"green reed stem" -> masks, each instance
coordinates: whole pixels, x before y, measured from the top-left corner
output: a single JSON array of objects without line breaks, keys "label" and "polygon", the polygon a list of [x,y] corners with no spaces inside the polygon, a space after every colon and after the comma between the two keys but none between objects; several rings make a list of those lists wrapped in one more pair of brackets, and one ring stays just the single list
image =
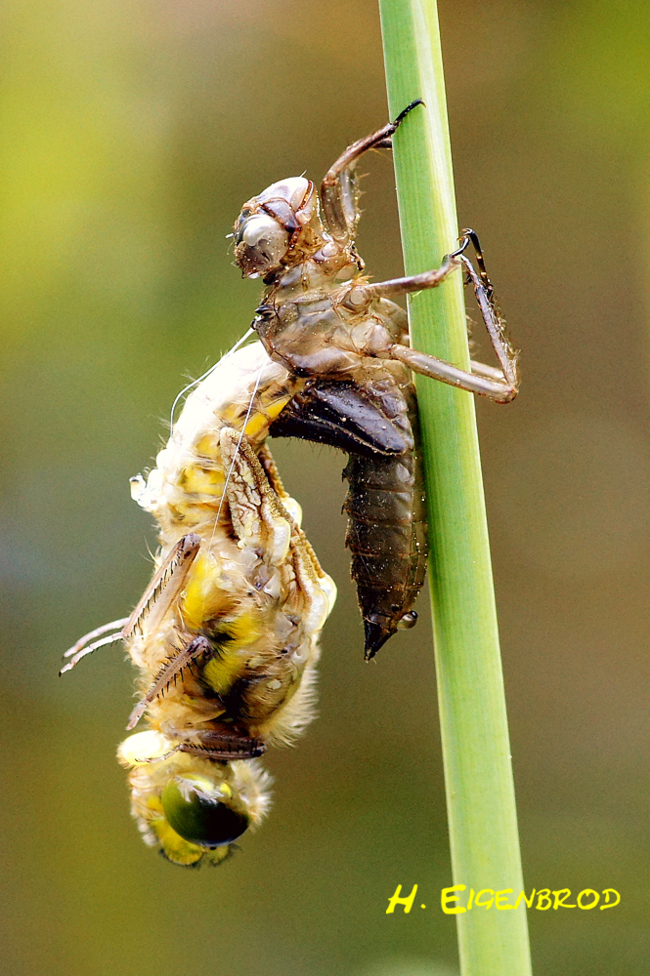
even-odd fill
[{"label": "green reed stem", "polygon": [[[513,889],[507,897],[512,905],[523,888],[515,801],[492,574],[473,395],[419,376],[417,384],[425,454],[431,551],[430,574],[439,703],[454,884],[467,886],[459,895],[459,907],[467,904],[470,891]],[[391,119],[416,98],[423,98],[426,107],[414,108],[394,137],[396,177],[406,274],[415,274],[439,265],[443,256],[455,248],[458,232],[436,0],[380,0],[380,6],[390,114]],[[526,912],[523,900],[517,910],[475,908],[456,915],[462,976],[528,976],[531,972]],[[469,358],[462,279],[460,271],[436,290],[418,293],[408,304],[414,347],[468,368]]]}]

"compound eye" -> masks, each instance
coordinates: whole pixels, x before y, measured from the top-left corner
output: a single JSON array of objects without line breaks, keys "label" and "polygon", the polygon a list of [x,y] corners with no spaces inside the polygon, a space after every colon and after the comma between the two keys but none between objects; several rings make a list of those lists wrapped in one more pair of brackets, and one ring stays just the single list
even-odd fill
[{"label": "compound eye", "polygon": [[256,214],[238,223],[236,232],[237,238],[237,245],[235,249],[235,258],[244,275],[251,276],[260,274],[265,275],[271,271],[280,267],[289,247],[289,233],[271,216],[263,214]]},{"label": "compound eye", "polygon": [[166,819],[172,828],[185,840],[200,847],[214,848],[230,844],[245,832],[249,824],[248,818],[219,801],[210,800],[194,791],[188,791],[186,796],[181,790],[176,780],[171,780],[162,791],[161,800]]},{"label": "compound eye", "polygon": [[273,247],[280,245],[287,239],[287,234],[275,218],[262,214],[257,214],[246,220],[242,228],[242,240],[249,247],[259,246],[263,244]]}]

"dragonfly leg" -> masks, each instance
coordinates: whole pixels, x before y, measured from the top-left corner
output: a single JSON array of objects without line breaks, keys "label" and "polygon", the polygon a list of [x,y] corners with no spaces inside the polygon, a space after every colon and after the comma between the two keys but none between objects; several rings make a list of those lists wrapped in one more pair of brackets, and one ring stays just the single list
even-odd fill
[{"label": "dragonfly leg", "polygon": [[[92,653],[100,647],[123,639],[123,628],[130,618],[123,618],[98,627],[81,638],[63,654],[64,658],[69,659],[59,672],[60,675],[72,670],[81,659]],[[108,631],[113,631],[106,636],[99,637],[103,634],[107,634]]]},{"label": "dragonfly leg", "polygon": [[358,204],[358,188],[354,170],[358,160],[363,154],[371,149],[391,147],[391,138],[408,113],[418,105],[423,104],[419,98],[404,109],[396,119],[375,132],[351,144],[328,170],[321,184],[320,193],[323,215],[328,229],[336,241],[341,244],[347,244],[353,241],[357,223],[360,215]]},{"label": "dragonfly leg", "polygon": [[198,636],[191,641],[179,652],[163,664],[150,688],[132,711],[126,728],[130,731],[135,727],[151,702],[164,693],[171,683],[184,669],[188,667],[199,657],[212,650],[210,642],[204,636]]},{"label": "dragonfly leg", "polygon": [[266,751],[266,746],[262,739],[246,735],[242,733],[224,733],[214,730],[195,730],[191,735],[199,742],[182,742],[179,746],[179,751],[217,761],[227,762],[236,759],[247,759],[259,757]]},{"label": "dragonfly leg", "polygon": [[238,539],[247,546],[258,548],[264,555],[264,559],[271,565],[279,565],[285,560],[293,525],[291,517],[269,482],[268,476],[246,437],[232,428],[224,427],[221,432],[220,441],[221,454],[228,471],[228,476],[225,492],[228,502],[233,529]]},{"label": "dragonfly leg", "polygon": [[182,590],[193,562],[197,555],[200,547],[200,539],[198,535],[191,533],[182,538],[171,550],[155,572],[153,577],[125,625],[122,632],[124,637],[128,637],[147,620],[149,629],[153,630],[168,611]]},{"label": "dragonfly leg", "polygon": [[59,674],[72,670],[80,660],[101,647],[128,638],[148,617],[150,626],[154,627],[167,611],[183,587],[190,567],[199,550],[200,542],[198,535],[190,534],[179,541],[161,564],[130,617],[117,620],[99,627],[85,635],[64,653],[64,658],[68,659]]},{"label": "dragonfly leg", "polygon": [[[482,318],[499,363],[498,368],[472,361],[469,372],[431,355],[420,352],[400,343],[392,343],[385,351],[386,357],[401,361],[413,371],[468,391],[482,395],[498,402],[509,402],[515,398],[519,390],[518,355],[507,334],[505,323],[495,298],[493,287],[485,269],[485,263],[478,238],[473,230],[463,230],[460,247],[445,258],[439,268],[421,274],[365,285],[358,289],[365,299],[392,298],[439,286],[459,265],[464,268],[473,287]],[[464,253],[470,243],[475,248],[478,272]]]}]

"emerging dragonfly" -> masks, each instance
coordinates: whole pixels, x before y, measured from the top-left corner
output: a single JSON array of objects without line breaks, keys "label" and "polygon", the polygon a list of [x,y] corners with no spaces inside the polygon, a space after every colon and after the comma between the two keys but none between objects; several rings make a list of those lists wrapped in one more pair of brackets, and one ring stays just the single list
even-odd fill
[{"label": "emerging dragonfly", "polygon": [[259,342],[226,356],[189,397],[147,481],[140,476],[132,480],[133,497],[159,521],[161,546],[153,579],[130,618],[108,624],[87,635],[67,652],[66,672],[99,646],[122,639],[140,672],[141,699],[130,716],[129,731],[146,714],[149,730],[132,735],[119,747],[118,758],[131,769],[132,811],[148,844],[158,846],[167,858],[178,864],[220,863],[249,825],[258,825],[269,806],[269,779],[258,759],[269,743],[292,743],[313,717],[315,667],[319,656],[317,637],[335,599],[335,586],[321,568],[301,528],[299,505],[286,494],[264,440],[270,423],[301,385],[281,366],[270,361]]},{"label": "emerging dragonfly", "polygon": [[[464,230],[459,248],[445,258],[439,268],[423,274],[371,284],[363,274],[364,266],[353,241],[360,216],[355,168],[360,157],[371,148],[389,148],[392,135],[419,100],[410,105],[391,123],[347,148],[325,175],[318,195],[312,182],[301,176],[275,183],[245,204],[235,224],[235,257],[244,277],[262,277],[266,289],[252,325],[272,360],[282,365],[295,377],[307,380],[270,429],[270,434],[301,437],[339,447],[351,453],[344,474],[350,485],[345,507],[349,517],[346,543],[352,551],[352,571],[364,620],[366,660],[370,658],[398,628],[412,626],[417,616],[411,609],[424,580],[427,552],[424,488],[412,371],[504,403],[511,401],[518,392],[517,354],[507,336],[475,232]],[[407,313],[391,299],[440,285],[459,266],[467,271],[500,368],[472,361],[470,372],[410,348]],[[475,248],[478,272],[464,254],[470,244]]]},{"label": "emerging dragonfly", "polygon": [[[235,258],[245,276],[263,278],[266,288],[253,325],[262,342],[229,352],[191,394],[149,479],[133,478],[133,495],[159,522],[161,547],[153,579],[131,616],[96,629],[67,651],[64,672],[100,646],[122,639],[140,672],[141,697],[129,720],[129,730],[144,716],[149,730],[132,735],[120,746],[119,759],[131,769],[132,808],[145,840],[178,864],[220,863],[247,826],[259,824],[269,806],[269,778],[258,761],[268,744],[292,741],[311,720],[318,634],[334,602],[335,589],[299,527],[300,507],[286,494],[265,443],[266,435],[302,437],[348,450],[348,543],[365,626],[367,659],[399,628],[416,622],[412,607],[424,579],[427,551],[423,480],[418,445],[417,410],[411,370],[507,403],[518,393],[517,356],[506,336],[475,233],[465,231],[460,246],[436,271],[370,285],[353,242],[359,215],[354,167],[367,149],[390,146],[390,138],[415,102],[397,120],[348,148],[327,173],[317,198],[313,183],[301,177],[278,182],[246,204],[235,226]],[[407,315],[391,298],[436,286],[458,267],[466,268],[501,368],[472,363],[470,373],[409,348]],[[476,249],[478,272],[463,253],[471,243]]]}]

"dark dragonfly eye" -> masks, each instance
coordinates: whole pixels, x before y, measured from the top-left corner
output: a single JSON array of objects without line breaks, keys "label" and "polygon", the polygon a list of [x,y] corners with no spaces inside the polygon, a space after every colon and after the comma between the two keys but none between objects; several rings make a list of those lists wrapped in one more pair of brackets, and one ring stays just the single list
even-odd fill
[{"label": "dark dragonfly eye", "polygon": [[245,832],[249,824],[248,818],[219,801],[211,801],[191,790],[187,799],[183,794],[177,781],[173,779],[165,786],[161,797],[163,809],[168,823],[179,835],[189,842],[198,846],[209,848],[216,848],[233,842]]}]

